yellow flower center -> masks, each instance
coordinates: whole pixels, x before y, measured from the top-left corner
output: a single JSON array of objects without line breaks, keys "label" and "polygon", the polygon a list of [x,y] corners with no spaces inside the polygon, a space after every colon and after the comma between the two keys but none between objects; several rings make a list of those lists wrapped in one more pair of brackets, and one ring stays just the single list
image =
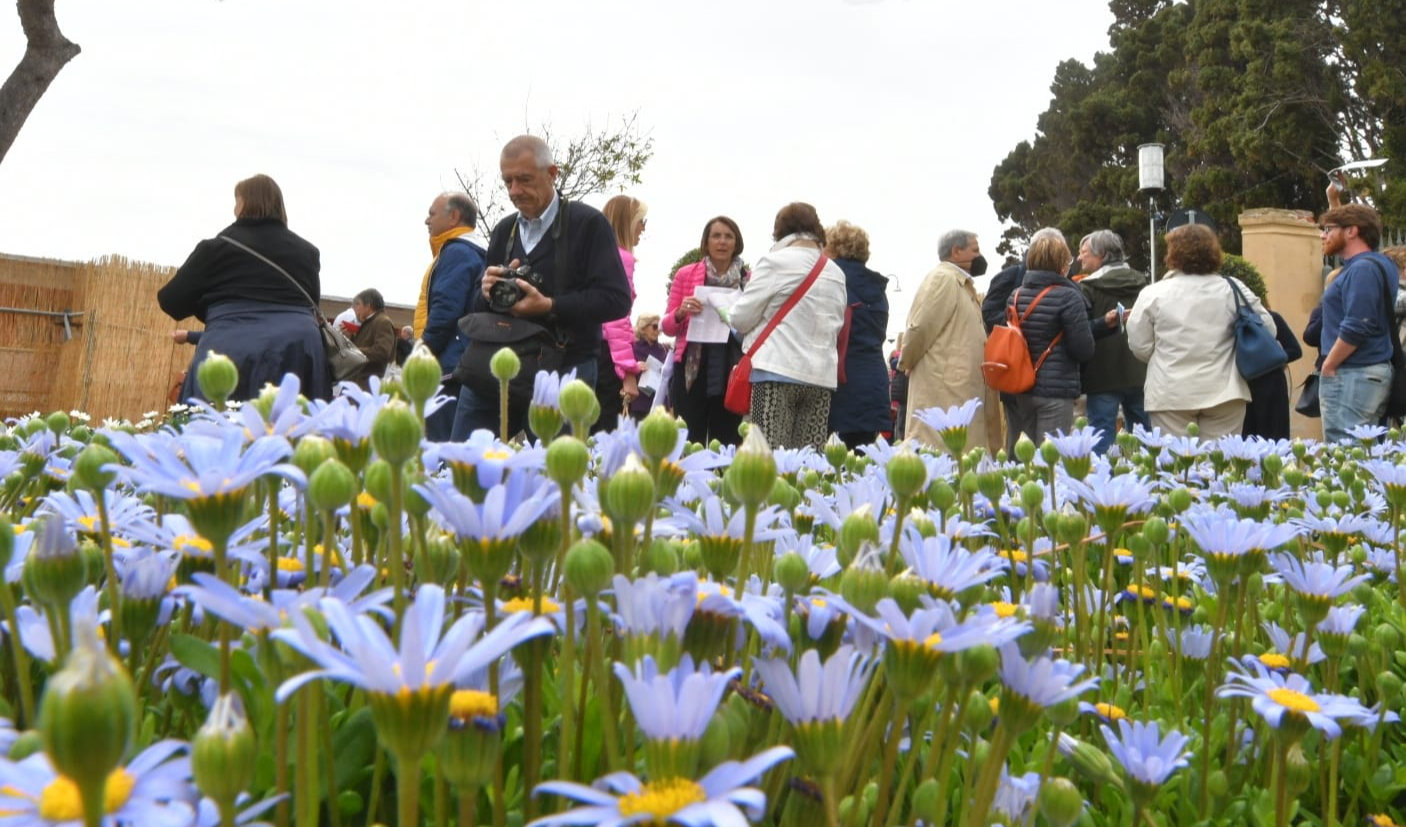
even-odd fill
[{"label": "yellow flower center", "polygon": [[181,485],[191,491],[196,493],[200,493],[201,489],[198,481],[190,479],[181,481]]},{"label": "yellow flower center", "polygon": [[[532,598],[516,597],[502,602],[500,610],[506,614],[525,612],[532,612],[534,604]],[[561,605],[544,595],[541,602],[542,612],[546,614],[554,613],[561,610]]]},{"label": "yellow flower center", "polygon": [[689,805],[706,801],[706,795],[702,787],[694,781],[683,779],[669,779],[644,785],[639,792],[623,795],[618,800],[618,808],[621,815],[627,819],[634,815],[649,814],[654,824],[663,824],[670,816]]},{"label": "yellow flower center", "polygon": [[996,614],[1000,618],[1009,618],[1016,615],[1018,608],[1015,604],[1004,601],[997,601],[992,604]]},{"label": "yellow flower center", "polygon": [[197,535],[179,535],[173,539],[173,547],[178,551],[184,552],[188,549],[206,553],[213,552],[213,544],[206,539]]},{"label": "yellow flower center", "polygon": [[363,491],[357,496],[356,501],[359,508],[365,510],[369,510],[375,506],[378,502],[369,492]]},{"label": "yellow flower center", "polygon": [[825,599],[819,598],[811,598],[810,601],[811,606],[815,608],[824,608],[828,605]]},{"label": "yellow flower center", "polygon": [[1013,563],[1022,563],[1027,561],[1027,554],[1023,550],[1015,549],[1004,549],[999,553]]},{"label": "yellow flower center", "polygon": [[1174,600],[1169,596],[1163,598],[1163,605],[1168,608],[1174,608],[1183,611],[1190,611],[1193,607],[1192,601],[1186,597],[1178,597]]},{"label": "yellow flower center", "polygon": [[28,529],[28,524],[17,524],[13,526],[14,533],[17,535],[25,533]]},{"label": "yellow flower center", "polygon": [[473,717],[489,717],[497,715],[499,709],[497,697],[489,693],[473,690],[458,690],[451,695],[450,704],[450,713],[452,717],[459,719],[467,719]]},{"label": "yellow flower center", "polygon": [[[50,821],[81,821],[84,814],[78,784],[65,776],[59,775],[42,790],[39,802],[39,816]],[[108,775],[104,789],[104,814],[111,814],[126,804],[137,780],[123,768],[117,768]]]},{"label": "yellow flower center", "polygon": [[923,642],[924,646],[935,650],[942,642],[942,638],[941,634],[935,632],[927,637]]},{"label": "yellow flower center", "polygon": [[482,455],[484,459],[493,460],[507,460],[512,457],[512,453],[505,450],[487,450]]},{"label": "yellow flower center", "polygon": [[1318,712],[1322,707],[1312,698],[1302,693],[1285,688],[1274,688],[1267,693],[1270,699],[1293,712],[1301,713]]},{"label": "yellow flower center", "polygon": [[78,519],[78,523],[82,526],[85,532],[90,533],[95,533],[98,531],[97,518],[93,516],[85,516]]},{"label": "yellow flower center", "polygon": [[1281,653],[1269,652],[1259,656],[1260,662],[1265,666],[1272,669],[1286,669],[1290,667],[1291,663],[1289,658]]},{"label": "yellow flower center", "polygon": [[1115,721],[1127,718],[1126,712],[1121,708],[1115,705],[1101,702],[1094,705],[1099,715],[1111,721]]},{"label": "yellow flower center", "polygon": [[1157,593],[1155,589],[1145,585],[1129,586],[1128,593],[1135,597],[1141,598],[1147,600],[1151,600],[1156,599]]},{"label": "yellow flower center", "polygon": [[304,563],[299,559],[287,557],[279,557],[277,560],[277,567],[280,572],[302,572],[305,568]]},{"label": "yellow flower center", "polygon": [[999,696],[993,697],[988,700],[988,704],[993,715],[999,714],[1000,700]]}]

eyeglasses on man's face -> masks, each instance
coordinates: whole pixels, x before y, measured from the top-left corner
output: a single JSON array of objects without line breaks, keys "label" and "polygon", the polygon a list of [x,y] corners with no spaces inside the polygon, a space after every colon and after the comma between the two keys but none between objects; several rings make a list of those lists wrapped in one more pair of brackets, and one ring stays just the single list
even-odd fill
[{"label": "eyeglasses on man's face", "polygon": [[1320,227],[1320,231],[1322,235],[1327,235],[1337,230],[1343,229],[1341,225],[1331,224],[1325,224]]}]

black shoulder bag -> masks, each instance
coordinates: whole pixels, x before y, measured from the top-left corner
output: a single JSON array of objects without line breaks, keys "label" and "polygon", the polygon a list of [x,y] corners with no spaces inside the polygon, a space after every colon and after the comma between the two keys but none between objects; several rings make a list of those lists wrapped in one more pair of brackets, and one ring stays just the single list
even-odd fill
[{"label": "black shoulder bag", "polygon": [[[459,320],[458,326],[469,342],[452,374],[454,379],[486,399],[498,400],[500,382],[492,373],[490,366],[493,356],[505,347],[516,353],[521,363],[521,370],[508,384],[509,402],[515,406],[528,404],[532,397],[537,373],[543,371],[559,372],[564,364],[567,341],[551,327],[504,313],[488,311],[468,314]],[[564,275],[568,257],[567,219],[568,202],[562,197],[558,205],[558,215],[551,232],[555,248],[555,271],[552,275],[553,286]],[[508,238],[506,255],[510,255],[516,236],[517,225],[515,219]]]},{"label": "black shoulder bag", "polygon": [[1392,345],[1392,356],[1390,362],[1393,369],[1393,373],[1389,386],[1385,415],[1392,418],[1401,418],[1406,416],[1406,356],[1403,352],[1398,330],[1395,322],[1394,307],[1389,288],[1390,276],[1377,260],[1369,259],[1382,274],[1382,292],[1389,334]]}]

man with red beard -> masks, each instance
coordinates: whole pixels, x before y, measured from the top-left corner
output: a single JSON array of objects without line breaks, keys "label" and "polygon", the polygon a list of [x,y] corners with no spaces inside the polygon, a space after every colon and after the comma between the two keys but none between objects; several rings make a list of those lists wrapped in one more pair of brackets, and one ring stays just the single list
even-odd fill
[{"label": "man with red beard", "polygon": [[1381,239],[1381,219],[1376,211],[1362,204],[1349,204],[1332,208],[1320,217],[1323,255],[1341,257],[1344,265],[1338,278],[1325,291],[1322,304],[1322,349],[1327,354],[1321,367],[1320,395],[1325,441],[1333,443],[1351,439],[1348,432],[1361,424],[1377,425],[1384,415],[1392,377],[1393,346],[1390,334],[1399,275],[1394,262],[1376,251]]}]

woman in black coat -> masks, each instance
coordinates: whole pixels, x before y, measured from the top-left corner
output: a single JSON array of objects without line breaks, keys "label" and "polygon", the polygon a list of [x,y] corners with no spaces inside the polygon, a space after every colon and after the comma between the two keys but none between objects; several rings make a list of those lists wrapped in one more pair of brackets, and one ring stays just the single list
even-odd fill
[{"label": "woman in black coat", "polygon": [[844,365],[845,382],[837,386],[832,397],[828,426],[851,450],[875,442],[879,433],[889,430],[892,424],[889,376],[883,352],[887,329],[889,310],[885,289],[888,279],[865,266],[870,256],[869,238],[863,229],[845,220],[826,230],[826,254],[845,272],[848,306],[853,310]]},{"label": "woman in black coat", "polygon": [[314,308],[320,297],[320,255],[317,248],[289,230],[283,197],[277,183],[264,174],[240,181],[235,188],[235,222],[220,232],[275,263],[276,267],[222,237],[203,240],[156,297],[163,311],[178,320],[193,316],[206,325],[182,388],[182,399],[201,397],[196,370],[211,351],[232,358],[239,371],[239,382],[229,400],[241,401],[255,398],[266,383],[279,384],[287,373],[298,375],[302,394],[310,398],[328,398],[331,394],[331,378]]},{"label": "woman in black coat", "polygon": [[1077,285],[1064,274],[1074,259],[1063,236],[1057,229],[1045,228],[1034,233],[1026,262],[1027,269],[1021,284],[1008,301],[1021,318],[1021,330],[1029,350],[1032,366],[1037,365],[1034,385],[1029,392],[1013,395],[1008,403],[1007,451],[1011,453],[1022,432],[1038,445],[1048,433],[1072,430],[1074,403],[1081,393],[1080,366],[1094,356],[1094,340],[1087,301]]}]

